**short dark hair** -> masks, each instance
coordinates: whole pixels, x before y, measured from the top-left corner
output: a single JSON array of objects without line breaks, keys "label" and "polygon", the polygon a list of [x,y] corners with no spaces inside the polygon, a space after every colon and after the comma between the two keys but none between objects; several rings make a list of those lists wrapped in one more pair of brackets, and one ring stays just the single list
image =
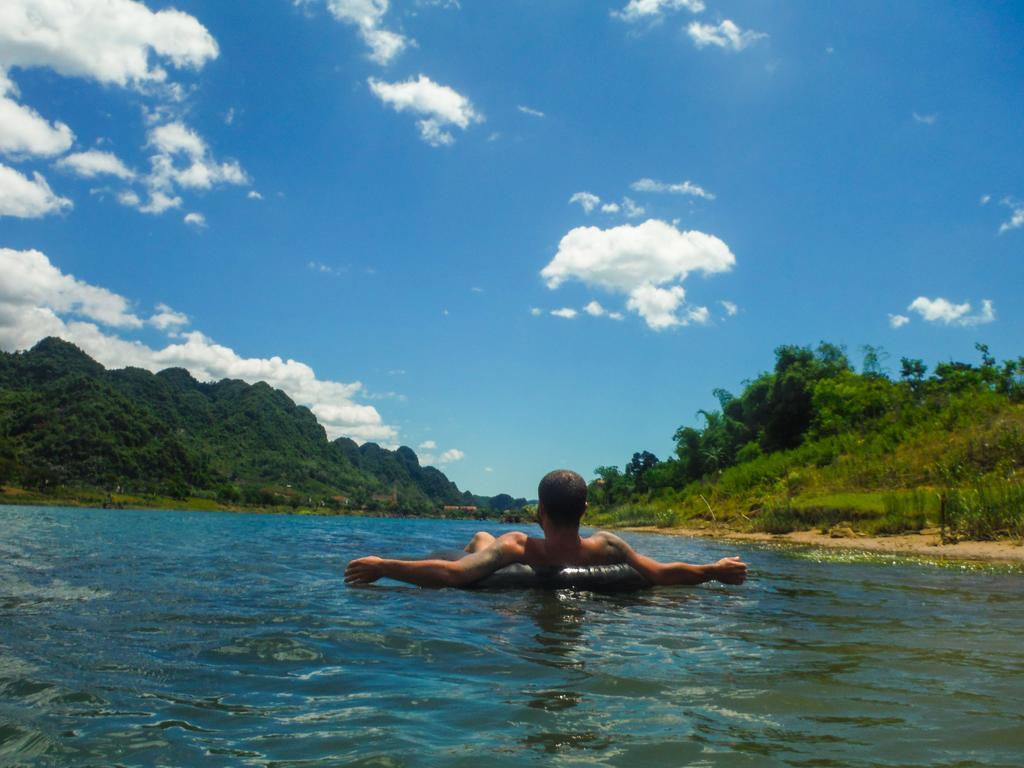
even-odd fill
[{"label": "short dark hair", "polygon": [[552,471],[545,475],[539,483],[538,492],[539,501],[549,519],[558,527],[571,527],[578,526],[586,508],[587,496],[587,486],[582,476],[571,470],[560,469]]}]

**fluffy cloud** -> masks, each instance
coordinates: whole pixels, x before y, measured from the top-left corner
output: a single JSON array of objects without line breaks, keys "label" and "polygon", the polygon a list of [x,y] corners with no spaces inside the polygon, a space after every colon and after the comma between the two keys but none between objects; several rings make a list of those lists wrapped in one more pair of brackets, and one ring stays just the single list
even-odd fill
[{"label": "fluffy cloud", "polygon": [[151,60],[155,56],[178,68],[199,68],[219,54],[217,44],[207,30],[191,15],[170,8],[154,12],[136,0],[5,0],[0,5],[0,69],[48,67],[65,76],[87,77],[106,84],[126,85],[165,81],[167,72]]},{"label": "fluffy cloud", "polygon": [[5,216],[20,218],[38,218],[49,213],[58,212],[73,206],[72,201],[54,194],[44,177],[35,171],[31,180],[16,170],[0,164],[0,217]]},{"label": "fluffy cloud", "polygon": [[72,145],[74,135],[68,126],[60,122],[51,124],[31,108],[17,103],[11,97],[17,94],[17,89],[0,68],[0,153],[17,157],[33,155],[47,157],[63,153]]},{"label": "fluffy cloud", "polygon": [[636,204],[631,198],[623,196],[622,201],[622,209],[626,218],[636,218],[644,215],[647,212],[645,208]]},{"label": "fluffy cloud", "polygon": [[452,448],[443,452],[437,462],[444,465],[463,459],[465,456],[464,452],[456,448]]},{"label": "fluffy cloud", "polygon": [[174,310],[166,304],[160,303],[156,305],[156,314],[152,315],[147,321],[148,324],[162,331],[176,331],[179,327],[189,324],[189,317],[183,313]]},{"label": "fluffy cloud", "polygon": [[418,446],[418,458],[422,466],[439,465],[446,465],[465,458],[464,452],[456,448],[447,449],[439,455],[436,454],[437,445],[434,440],[426,440]]},{"label": "fluffy cloud", "polygon": [[[948,325],[953,324],[963,326],[975,326],[993,322],[996,317],[992,300],[984,299],[980,310],[977,314],[971,315],[972,307],[970,303],[955,304],[942,297],[931,299],[922,296],[915,299],[908,307],[909,311],[915,312],[928,322],[941,323]],[[906,323],[900,322],[895,328]]]},{"label": "fluffy cloud", "polygon": [[620,211],[620,207],[617,203],[613,202],[609,202],[601,205],[601,212],[611,214],[617,213]]},{"label": "fluffy cloud", "polygon": [[357,27],[362,38],[370,49],[370,59],[379,64],[387,64],[411,43],[400,34],[385,29],[381,25],[389,7],[389,0],[328,0],[327,5],[329,11],[337,20]]},{"label": "fluffy cloud", "polygon": [[[242,185],[248,183],[248,178],[237,161],[217,162],[212,156],[206,143],[198,134],[178,121],[155,127],[149,134],[149,145],[159,152],[152,158],[154,174],[160,184],[173,182],[185,188],[208,189],[217,184],[227,184]],[[175,166],[175,160],[184,160],[183,166]]]},{"label": "fluffy cloud", "polygon": [[566,307],[553,310],[550,313],[551,315],[565,319],[574,319],[578,314],[577,310]]},{"label": "fluffy cloud", "polygon": [[188,212],[183,218],[184,223],[189,225],[197,229],[204,229],[207,225],[205,217],[202,213],[196,212]]},{"label": "fluffy cloud", "polygon": [[474,108],[469,99],[447,86],[438,84],[421,74],[417,78],[402,82],[389,83],[372,78],[367,79],[370,89],[382,102],[399,112],[408,111],[423,116],[417,123],[423,140],[432,146],[451,145],[454,141],[454,137],[447,127],[454,126],[464,130],[473,122],[482,122],[484,118]]},{"label": "fluffy cloud", "polygon": [[121,328],[140,328],[143,322],[130,310],[128,301],[116,294],[76,279],[73,275],[66,275],[52,265],[44,254],[35,250],[19,251],[0,247],[0,303],[7,306],[44,308],[56,313],[77,315],[109,326]]},{"label": "fluffy cloud", "polygon": [[910,318],[904,315],[898,314],[890,314],[888,315],[890,327],[894,329],[898,329],[910,322]]},{"label": "fluffy cloud", "polygon": [[722,300],[718,303],[720,303],[724,310],[727,316],[731,317],[736,315],[739,310],[738,306],[733,302],[726,300]]},{"label": "fluffy cloud", "polygon": [[635,191],[642,192],[665,193],[688,195],[711,200],[715,200],[715,195],[688,180],[680,183],[665,183],[648,178],[644,178],[634,182],[630,186]]},{"label": "fluffy cloud", "polygon": [[1011,209],[1011,218],[1000,226],[999,231],[999,235],[1008,231],[1024,227],[1024,202],[1006,197],[1001,203]]},{"label": "fluffy cloud", "polygon": [[[149,198],[144,202],[136,192],[129,190],[118,195],[119,202],[145,213],[158,214],[183,205],[178,189],[198,189],[203,190],[222,185],[247,185],[249,178],[236,160],[221,162],[214,158],[205,140],[194,131],[180,122],[174,121],[154,127],[149,132],[147,146],[155,151],[150,158],[150,171],[142,180]],[[202,218],[200,214],[190,214],[185,217],[186,224],[202,224],[196,217]]]},{"label": "fluffy cloud", "polygon": [[651,219],[639,225],[623,225],[607,229],[592,227],[576,227],[563,237],[553,260],[541,270],[541,275],[550,289],[556,289],[567,281],[572,280],[628,296],[627,308],[641,316],[651,328],[658,330],[677,325],[701,322],[705,312],[699,308],[681,315],[685,294],[682,283],[691,272],[709,274],[730,271],[736,259],[725,243],[718,238],[698,231],[682,231],[663,221]]},{"label": "fluffy cloud", "polygon": [[583,311],[589,315],[595,317],[600,317],[606,315],[606,310],[600,303],[595,300],[593,300],[583,307]]},{"label": "fluffy cloud", "polygon": [[702,12],[705,8],[704,0],[630,0],[627,5],[619,11],[612,11],[612,15],[626,22],[633,22],[658,19],[665,13],[677,10],[684,9],[694,13]]},{"label": "fluffy cloud", "polygon": [[590,214],[601,201],[600,197],[589,192],[581,191],[573,194],[569,199],[569,204],[573,204],[578,203],[586,214]]},{"label": "fluffy cloud", "polygon": [[111,153],[97,150],[91,150],[67,155],[56,163],[57,167],[74,173],[85,178],[93,178],[100,175],[109,175],[124,180],[130,180],[135,178],[135,173],[124,164],[118,157]]},{"label": "fluffy cloud", "polygon": [[743,30],[730,20],[726,19],[716,26],[693,21],[686,30],[697,48],[702,48],[711,45],[736,51],[742,50],[760,39],[767,37],[767,34],[748,30]]},{"label": "fluffy cloud", "polygon": [[[275,356],[268,358],[245,358],[196,331],[181,334],[179,341],[159,349],[113,334],[106,329],[132,329],[142,327],[143,321],[130,310],[129,302],[119,295],[62,273],[42,252],[0,249],[0,347],[7,350],[26,349],[45,336],[56,335],[76,344],[107,367],[118,368],[131,365],[154,371],[182,366],[203,382],[235,377],[252,383],[263,381],[286,392],[296,402],[309,407],[332,438],[344,435],[360,441],[395,442],[397,430],[383,421],[377,409],[354,401],[363,385],[319,379],[309,365]],[[149,323],[164,330],[181,325],[183,316],[160,304]]]}]

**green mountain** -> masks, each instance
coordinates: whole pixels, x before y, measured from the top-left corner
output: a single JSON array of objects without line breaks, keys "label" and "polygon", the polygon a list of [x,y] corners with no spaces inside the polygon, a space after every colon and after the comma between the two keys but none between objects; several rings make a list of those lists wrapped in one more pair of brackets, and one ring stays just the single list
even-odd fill
[{"label": "green mountain", "polygon": [[676,429],[674,455],[662,461],[648,451],[636,452],[624,467],[599,467],[591,491],[592,518],[608,523],[717,524],[776,533],[809,528],[849,527],[872,533],[894,533],[939,525],[951,535],[975,538],[1024,537],[1024,357],[998,363],[985,345],[977,344],[981,363],[940,362],[930,375],[922,360],[902,358],[897,378],[885,370],[883,350],[866,346],[860,372],[855,370],[843,348],[823,342],[817,347],[779,346],[774,368],[747,382],[739,395],[715,389],[720,409],[697,412],[702,424]]},{"label": "green mountain", "polygon": [[174,497],[203,496],[227,503],[324,505],[338,508],[393,509],[414,513],[429,513],[443,506],[492,501],[463,492],[439,470],[421,466],[415,453],[407,446],[391,451],[369,442],[360,446],[345,437],[330,442],[312,412],[266,384],[227,379],[214,383],[200,383],[184,369],[171,368],[155,374],[135,367],[108,371],[71,343],[47,337],[26,353],[0,353],[0,482],[60,495],[62,489],[92,489]]}]

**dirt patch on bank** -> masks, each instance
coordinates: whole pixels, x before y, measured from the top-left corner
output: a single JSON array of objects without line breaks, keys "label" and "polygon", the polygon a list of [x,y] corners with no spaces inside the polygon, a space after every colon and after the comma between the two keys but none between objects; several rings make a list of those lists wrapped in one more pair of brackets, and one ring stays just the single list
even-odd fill
[{"label": "dirt patch on bank", "polygon": [[1024,565],[1024,546],[1020,540],[986,541],[962,541],[955,543],[943,543],[938,530],[927,530],[914,534],[871,536],[846,530],[832,534],[815,531],[800,531],[783,534],[731,531],[726,529],[677,527],[663,528],[645,526],[625,528],[631,531],[732,541],[769,542],[845,550],[850,550],[960,560],[983,561]]}]

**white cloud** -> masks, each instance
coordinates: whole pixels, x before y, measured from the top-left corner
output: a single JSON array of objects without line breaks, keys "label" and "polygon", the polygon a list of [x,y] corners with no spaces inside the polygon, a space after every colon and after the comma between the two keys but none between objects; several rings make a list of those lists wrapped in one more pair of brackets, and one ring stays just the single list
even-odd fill
[{"label": "white cloud", "polygon": [[178,189],[196,189],[203,190],[222,185],[247,185],[249,178],[236,160],[221,162],[214,158],[205,140],[196,132],[180,122],[174,121],[154,127],[149,132],[147,146],[156,151],[150,158],[150,172],[141,180],[146,189],[148,200],[144,203],[138,194],[130,190],[119,195],[118,200],[124,205],[137,208],[142,213],[159,214],[167,210],[181,207],[183,202]]},{"label": "white cloud", "polygon": [[617,213],[620,211],[620,207],[617,203],[613,202],[609,202],[601,205],[601,212],[611,214]]},{"label": "white cloud", "polygon": [[613,16],[627,22],[633,22],[658,19],[667,12],[684,9],[696,14],[706,9],[703,0],[630,0],[627,5],[619,11],[612,11]]},{"label": "white cloud", "polygon": [[675,314],[685,298],[685,289],[680,285],[675,285],[668,288],[661,288],[649,283],[639,286],[630,292],[626,308],[635,312],[644,318],[649,327],[655,330],[660,330],[685,323]]},{"label": "white cloud", "polygon": [[608,314],[609,319],[619,321],[624,319],[624,315],[620,312],[615,311]]},{"label": "white cloud", "polygon": [[494,471],[492,467],[485,467],[484,466],[483,471],[487,473],[491,473]]},{"label": "white cloud", "polygon": [[682,324],[694,323],[700,325],[707,325],[710,321],[710,310],[705,306],[694,306],[687,309],[685,319]]},{"label": "white cloud", "polygon": [[[213,158],[205,141],[195,132],[180,122],[171,122],[150,130],[148,144],[157,150],[158,154],[151,158],[153,173],[149,181],[160,187],[173,182],[185,188],[208,189],[217,184],[245,185],[249,180],[237,161],[218,162]],[[175,160],[185,160],[184,166],[175,167]]]},{"label": "white cloud", "polygon": [[247,199],[258,200],[263,200],[262,194],[255,190],[250,190],[247,194]]},{"label": "white cloud", "polygon": [[531,307],[529,311],[530,311],[531,316],[537,317],[543,314],[543,310],[537,307]]},{"label": "white cloud", "polygon": [[311,367],[299,361],[271,358],[245,358],[196,331],[182,333],[179,341],[159,349],[108,332],[103,328],[139,328],[144,322],[129,310],[129,302],[119,295],[64,274],[41,252],[0,249],[0,348],[7,350],[26,349],[47,335],[57,335],[77,345],[108,368],[135,366],[154,371],[181,366],[202,382],[234,377],[252,383],[263,381],[287,393],[296,402],[309,407],[332,439],[344,435],[361,442],[371,440],[392,443],[398,438],[395,427],[385,424],[376,408],[352,400],[363,390],[360,382],[348,383],[319,379]]},{"label": "white cloud", "polygon": [[979,201],[979,205],[983,206],[988,204],[991,200],[991,195],[985,194],[980,197]]},{"label": "white cloud", "polygon": [[66,124],[59,122],[52,124],[42,117],[32,108],[20,104],[9,97],[17,94],[17,90],[0,67],[0,152],[15,157],[35,155],[47,157],[63,153],[70,147],[74,139],[74,134]]},{"label": "white cloud", "polygon": [[464,452],[456,448],[452,448],[443,452],[439,458],[437,463],[444,465],[458,461],[463,459],[465,456]]},{"label": "white cloud", "polygon": [[947,325],[973,326],[986,324],[994,321],[995,317],[994,307],[992,301],[987,299],[982,300],[981,310],[976,314],[970,315],[972,308],[970,303],[955,304],[941,297],[932,300],[922,296],[917,298],[908,306],[908,310],[918,313],[923,319],[929,322],[940,322]]},{"label": "white cloud", "polygon": [[20,218],[38,218],[47,214],[57,212],[73,207],[71,200],[57,195],[52,191],[44,177],[35,171],[31,180],[12,168],[0,164],[0,217],[5,216]]},{"label": "white cloud", "polygon": [[583,309],[588,315],[595,317],[600,317],[606,314],[606,310],[600,303],[595,300],[591,300]]},{"label": "white cloud", "polygon": [[33,307],[44,308],[56,313],[77,315],[108,326],[123,328],[140,328],[143,321],[132,312],[126,299],[105,289],[93,286],[63,273],[51,264],[44,254],[36,250],[19,251],[7,248],[0,248],[0,301],[4,306],[22,308]]},{"label": "white cloud", "polygon": [[564,319],[574,319],[578,314],[577,310],[566,307],[558,309],[551,310],[550,314]]},{"label": "white cloud", "polygon": [[631,198],[623,196],[622,201],[622,207],[624,214],[627,218],[636,218],[645,214],[647,210],[643,207],[638,205]]},{"label": "white cloud", "polygon": [[172,8],[152,12],[143,3],[132,0],[4,0],[0,5],[0,69],[48,67],[65,76],[92,78],[102,83],[124,86],[166,81],[166,71],[152,60],[153,56],[168,61],[173,67],[198,69],[219,54],[214,37],[192,16]]},{"label": "white cloud", "polygon": [[643,192],[668,193],[694,196],[714,201],[715,195],[688,180],[678,183],[665,183],[649,178],[643,178],[630,184],[633,191]]},{"label": "white cloud", "polygon": [[586,214],[590,214],[601,201],[598,196],[586,191],[581,191],[573,194],[569,199],[569,204],[579,203]]},{"label": "white cloud", "polygon": [[1002,199],[1002,204],[1011,209],[1011,218],[1000,226],[999,231],[999,235],[1008,231],[1024,227],[1024,202],[1008,198]]},{"label": "white cloud", "polygon": [[733,302],[726,300],[722,300],[718,303],[720,303],[728,317],[735,316],[738,312],[738,306]]},{"label": "white cloud", "polygon": [[141,200],[138,194],[131,190],[127,190],[118,194],[117,199],[123,205],[130,207],[139,207],[141,204]]},{"label": "white cloud", "polygon": [[454,137],[447,127],[454,126],[464,130],[473,122],[483,122],[483,116],[476,112],[469,99],[447,86],[438,84],[421,74],[417,79],[401,82],[389,83],[372,78],[367,79],[371,91],[384,103],[399,112],[408,110],[424,117],[416,122],[423,140],[432,146],[451,145],[454,141]]},{"label": "white cloud", "polygon": [[383,19],[389,8],[389,0],[327,0],[328,11],[339,21],[355,26],[366,44],[370,49],[370,59],[383,66],[389,63],[412,42],[400,34],[386,29],[381,26]]},{"label": "white cloud", "polygon": [[518,105],[517,110],[521,112],[528,115],[540,118],[546,117],[545,113],[543,112],[524,105]]},{"label": "white cloud", "polygon": [[170,306],[160,303],[156,305],[156,314],[153,315],[145,322],[161,331],[176,330],[180,327],[189,324],[189,317],[183,313],[175,311]]},{"label": "white cloud", "polygon": [[913,111],[912,115],[915,122],[928,125],[933,125],[937,122],[938,114],[920,114]]},{"label": "white cloud", "polygon": [[449,464],[463,459],[465,456],[464,452],[456,448],[447,449],[438,455],[433,452],[438,448],[436,442],[432,440],[427,440],[419,445],[419,449],[418,458],[422,466],[427,466],[436,465],[440,466]]},{"label": "white cloud", "polygon": [[138,195],[131,191],[119,197],[119,201],[126,205],[136,205],[141,213],[158,214],[170,209],[179,208],[182,203],[182,197],[171,195],[157,189],[151,189],[149,201],[141,205]]},{"label": "white cloud", "polygon": [[58,168],[72,172],[84,178],[93,178],[100,175],[110,175],[125,180],[135,179],[135,173],[124,164],[118,157],[111,153],[97,150],[89,150],[89,151],[74,153],[60,159],[56,164]]},{"label": "white cloud", "polygon": [[699,321],[698,316],[677,314],[686,295],[681,284],[691,272],[699,271],[707,275],[731,270],[736,259],[725,243],[718,238],[698,231],[682,231],[663,221],[651,219],[639,225],[622,225],[606,229],[595,227],[575,227],[561,239],[556,256],[540,271],[549,289],[556,289],[568,280],[578,280],[585,284],[628,296],[627,308],[643,317],[651,328],[660,329]]},{"label": "white cloud", "polygon": [[703,48],[712,45],[737,51],[742,50],[760,39],[767,37],[767,34],[748,30],[743,30],[730,20],[726,19],[716,26],[693,21],[686,30],[697,48]]},{"label": "white cloud", "polygon": [[910,322],[910,318],[904,315],[898,314],[888,314],[890,328],[897,329],[905,325]]},{"label": "white cloud", "polygon": [[184,223],[192,226],[197,229],[203,229],[207,227],[207,223],[204,214],[197,212],[188,212],[183,218]]}]

